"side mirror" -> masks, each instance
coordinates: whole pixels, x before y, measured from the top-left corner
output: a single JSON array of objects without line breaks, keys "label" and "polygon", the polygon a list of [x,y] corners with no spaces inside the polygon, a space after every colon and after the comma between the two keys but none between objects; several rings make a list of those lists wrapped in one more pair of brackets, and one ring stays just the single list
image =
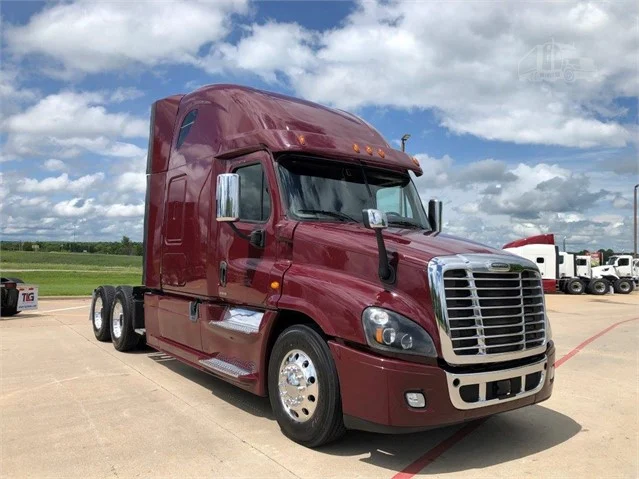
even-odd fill
[{"label": "side mirror", "polygon": [[442,228],[442,201],[435,199],[430,199],[428,205],[428,217],[432,230],[436,232],[441,232]]},{"label": "side mirror", "polygon": [[386,213],[380,210],[374,209],[364,209],[362,212],[364,226],[369,229],[384,229],[388,227],[388,222]]},{"label": "side mirror", "polygon": [[216,201],[216,218],[218,222],[234,222],[239,220],[239,205],[240,183],[240,179],[238,174],[220,174],[217,178]]},{"label": "side mirror", "polygon": [[380,210],[374,209],[364,209],[362,212],[364,227],[371,229],[375,232],[378,249],[379,262],[378,273],[380,279],[383,283],[390,284],[394,284],[396,279],[395,271],[390,263],[382,234],[382,230],[388,227],[388,222],[386,213]]}]

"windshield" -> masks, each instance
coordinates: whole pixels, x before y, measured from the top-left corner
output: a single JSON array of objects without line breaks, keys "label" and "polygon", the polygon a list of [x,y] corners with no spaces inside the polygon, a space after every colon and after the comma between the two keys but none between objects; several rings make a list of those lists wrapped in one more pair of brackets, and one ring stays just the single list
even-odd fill
[{"label": "windshield", "polygon": [[361,166],[356,164],[299,157],[287,157],[279,162],[279,174],[286,196],[289,214],[297,219],[351,222],[362,222],[362,210],[369,208],[379,209],[387,213],[390,226],[411,228],[430,229],[419,196],[408,174]]},{"label": "windshield", "polygon": [[606,265],[614,265],[617,259],[617,256],[611,256],[606,263]]}]

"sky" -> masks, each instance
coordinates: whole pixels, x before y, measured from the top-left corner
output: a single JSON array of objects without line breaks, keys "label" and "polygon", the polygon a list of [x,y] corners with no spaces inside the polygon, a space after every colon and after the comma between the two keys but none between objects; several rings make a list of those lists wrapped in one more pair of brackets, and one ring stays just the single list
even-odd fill
[{"label": "sky", "polygon": [[633,249],[633,186],[638,183],[639,9],[637,2],[613,2],[333,1],[252,1],[248,0],[121,2],[94,0],[47,2],[3,0],[0,4],[1,40],[0,57],[0,234],[3,240],[109,241],[123,238],[142,240],[146,154],[150,105],[158,99],[213,83],[236,83],[291,95],[350,111],[369,122],[397,149],[402,135],[409,132],[407,151],[419,159],[425,174],[414,180],[424,202],[435,196],[444,202],[444,231],[498,247],[516,238],[550,232],[570,250],[609,248],[625,253]]}]

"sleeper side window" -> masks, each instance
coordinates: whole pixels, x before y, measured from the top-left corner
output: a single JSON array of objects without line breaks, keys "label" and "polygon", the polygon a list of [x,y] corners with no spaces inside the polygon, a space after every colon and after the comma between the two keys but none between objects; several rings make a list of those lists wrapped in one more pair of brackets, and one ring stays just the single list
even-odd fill
[{"label": "sleeper side window", "polygon": [[261,164],[255,164],[238,168],[233,172],[239,175],[240,179],[240,220],[244,221],[263,222],[267,220],[270,215],[271,205],[268,184],[263,168]]},{"label": "sleeper side window", "polygon": [[536,261],[538,264],[543,264],[545,261],[543,257],[538,257],[537,256]]},{"label": "sleeper side window", "polygon": [[197,115],[198,111],[197,109],[191,111],[185,116],[179,131],[178,138],[176,146],[176,149],[179,149],[184,142],[190,131],[195,122]]}]

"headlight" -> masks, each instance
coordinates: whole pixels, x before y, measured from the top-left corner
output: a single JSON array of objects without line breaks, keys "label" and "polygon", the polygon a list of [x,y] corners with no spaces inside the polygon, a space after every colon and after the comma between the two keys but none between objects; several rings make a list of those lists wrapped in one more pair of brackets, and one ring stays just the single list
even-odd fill
[{"label": "headlight", "polygon": [[370,307],[364,310],[362,317],[363,327],[368,345],[374,349],[399,353],[436,357],[436,349],[430,335],[422,328],[410,319],[391,311],[376,307]]}]

